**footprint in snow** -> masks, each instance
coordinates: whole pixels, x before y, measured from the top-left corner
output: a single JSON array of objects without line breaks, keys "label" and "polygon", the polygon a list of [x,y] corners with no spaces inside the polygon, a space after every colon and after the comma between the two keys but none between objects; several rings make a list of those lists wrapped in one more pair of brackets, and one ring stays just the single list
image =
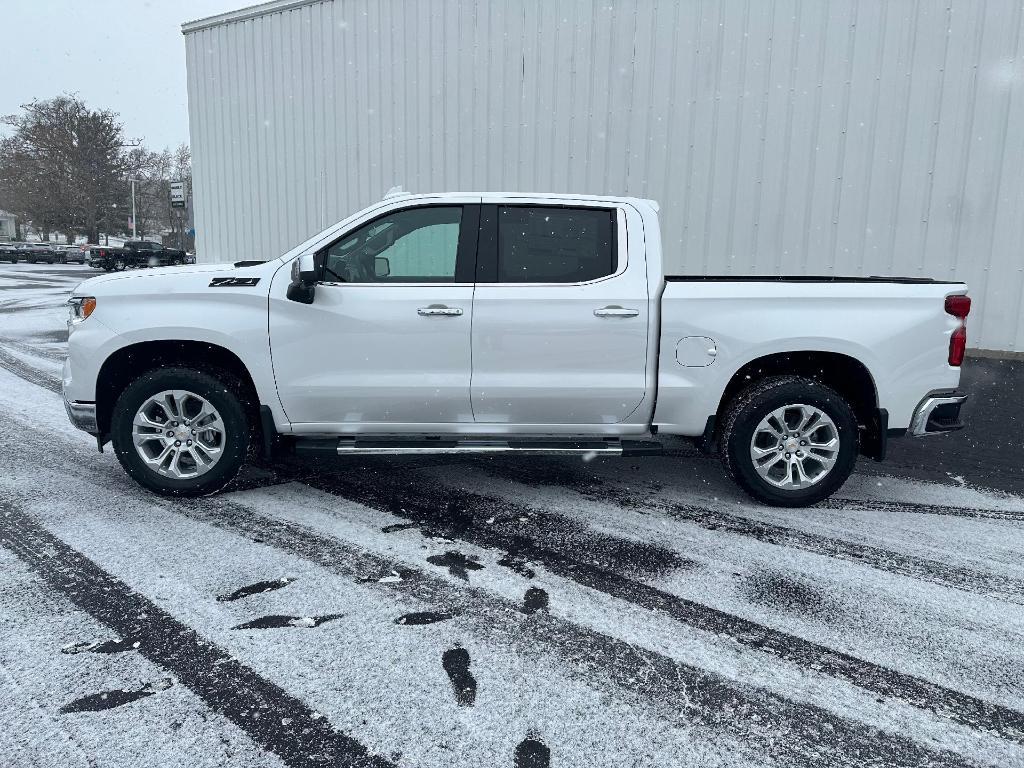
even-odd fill
[{"label": "footprint in snow", "polygon": [[445,651],[442,657],[442,665],[449,677],[453,686],[456,699],[459,706],[474,706],[477,690],[477,682],[470,670],[470,656],[466,649],[458,647]]},{"label": "footprint in snow", "polygon": [[550,749],[540,741],[530,738],[526,738],[516,747],[514,764],[515,768],[550,768]]},{"label": "footprint in snow", "polygon": [[343,616],[343,614],[327,614],[329,615],[303,617],[283,615],[271,615],[259,618],[233,627],[235,629],[299,628],[313,628]]},{"label": "footprint in snow", "polygon": [[77,699],[61,707],[60,713],[76,713],[101,711],[115,708],[152,695],[158,692],[172,687],[173,683],[170,678],[164,678],[160,680],[147,683],[140,688],[135,690],[125,689],[108,691],[90,695]]},{"label": "footprint in snow", "polygon": [[535,587],[531,587],[526,592],[524,598],[524,603],[521,612],[528,614],[532,614],[538,611],[546,611],[549,606],[549,597],[547,592],[543,589]]},{"label": "footprint in snow", "polygon": [[263,581],[250,585],[241,587],[230,593],[218,596],[217,600],[221,602],[235,601],[253,595],[281,589],[296,580],[292,577],[284,577],[279,579]]},{"label": "footprint in snow", "polygon": [[436,555],[427,557],[427,562],[437,566],[446,567],[451,575],[469,582],[468,570],[481,570],[484,566],[478,562],[457,551],[449,551],[442,555]]}]

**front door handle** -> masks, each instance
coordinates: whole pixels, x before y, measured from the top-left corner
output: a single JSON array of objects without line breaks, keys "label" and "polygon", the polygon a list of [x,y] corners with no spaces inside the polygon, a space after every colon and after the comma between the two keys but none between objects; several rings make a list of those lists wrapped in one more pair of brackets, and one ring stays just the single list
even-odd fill
[{"label": "front door handle", "polygon": [[637,309],[626,308],[616,305],[611,305],[598,309],[594,310],[594,315],[598,317],[636,317],[641,312]]},{"label": "front door handle", "polygon": [[461,316],[463,312],[462,308],[450,307],[440,304],[433,304],[426,307],[422,307],[418,308],[417,313],[422,316]]}]

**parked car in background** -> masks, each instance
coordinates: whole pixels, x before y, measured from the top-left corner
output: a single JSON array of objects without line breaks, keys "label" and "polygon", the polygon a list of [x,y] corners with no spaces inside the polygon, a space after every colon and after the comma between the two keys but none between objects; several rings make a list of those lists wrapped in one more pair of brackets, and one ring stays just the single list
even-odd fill
[{"label": "parked car in background", "polygon": [[45,242],[0,242],[0,261],[56,264],[75,263],[113,271],[135,267],[158,266],[176,264],[195,264],[194,256],[172,249],[164,249],[158,244],[139,240],[139,246],[133,243],[126,247],[91,244],[68,244]]},{"label": "parked car in background", "polygon": [[63,263],[71,263],[86,264],[86,255],[81,246],[74,244],[69,244],[61,247],[63,251]]},{"label": "parked car in background", "polygon": [[56,247],[56,244],[45,242],[39,242],[37,243],[24,243],[20,252],[19,261],[30,263],[45,263],[50,264],[61,263],[64,258],[63,250]]},{"label": "parked car in background", "polygon": [[31,244],[23,242],[14,243],[15,253],[15,261],[24,262],[29,261],[29,252]]},{"label": "parked car in background", "polygon": [[0,261],[4,261],[13,263],[17,263],[19,259],[19,244],[14,242],[0,242]]},{"label": "parked car in background", "polygon": [[105,269],[108,271],[112,271],[108,266],[111,256],[120,251],[120,248],[116,246],[107,246],[95,244],[87,244],[82,246],[86,264],[98,269]]},{"label": "parked car in background", "polygon": [[771,505],[805,506],[825,499],[847,480],[859,455],[882,461],[889,437],[947,432],[961,428],[959,383],[970,303],[965,284],[919,278],[666,275],[657,204],[642,199],[559,195],[441,194],[391,197],[318,234],[278,259],[91,278],[73,291],[63,386],[69,418],[103,444],[109,440],[128,475],[157,493],[194,496],[219,490],[232,480],[245,460],[254,435],[268,457],[279,448],[344,457],[361,454],[454,454],[643,455],[664,453],[663,436],[686,436],[722,458],[729,473],[752,497]]}]

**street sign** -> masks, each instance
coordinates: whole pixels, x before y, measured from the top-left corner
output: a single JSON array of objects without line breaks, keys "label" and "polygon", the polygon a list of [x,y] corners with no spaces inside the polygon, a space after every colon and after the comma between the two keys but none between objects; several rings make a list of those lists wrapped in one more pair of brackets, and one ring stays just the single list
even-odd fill
[{"label": "street sign", "polygon": [[185,186],[183,181],[172,181],[170,184],[170,201],[171,207],[178,208],[186,208]]}]

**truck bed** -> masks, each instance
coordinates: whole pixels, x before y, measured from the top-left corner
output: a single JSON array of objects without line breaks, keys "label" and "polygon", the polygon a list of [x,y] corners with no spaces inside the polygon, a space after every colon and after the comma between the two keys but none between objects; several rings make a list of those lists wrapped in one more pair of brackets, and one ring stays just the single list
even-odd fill
[{"label": "truck bed", "polygon": [[945,296],[967,292],[962,283],[920,278],[812,276],[690,276],[667,275],[661,300],[661,329],[656,424],[681,426],[684,434],[700,433],[707,415],[719,410],[718,398],[734,373],[741,367],[779,354],[826,353],[858,361],[866,368],[877,390],[877,400],[887,411],[891,428],[906,428],[920,399],[932,390],[955,390],[960,370],[948,364],[949,338],[960,322],[944,311]]}]

